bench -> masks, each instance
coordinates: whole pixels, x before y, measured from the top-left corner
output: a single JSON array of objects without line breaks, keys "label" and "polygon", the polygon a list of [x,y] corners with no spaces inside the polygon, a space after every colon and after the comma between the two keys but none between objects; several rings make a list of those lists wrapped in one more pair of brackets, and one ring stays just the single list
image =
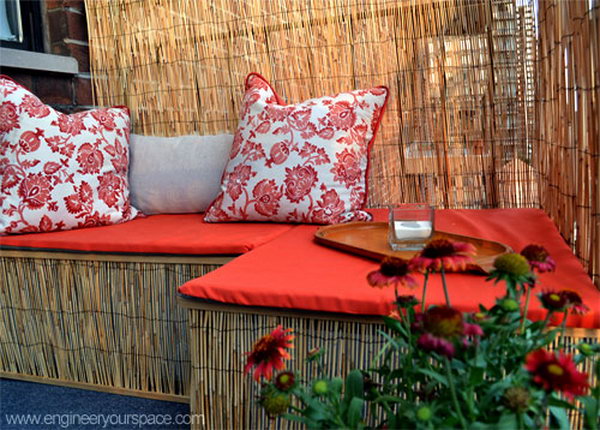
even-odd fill
[{"label": "bench", "polygon": [[[192,376],[190,399],[192,413],[204,415],[209,426],[216,428],[265,428],[271,424],[256,401],[260,387],[243,374],[243,352],[251,350],[254,340],[279,324],[293,329],[296,334],[293,367],[307,377],[314,376],[314,370],[303,363],[307,353],[313,347],[323,347],[325,351],[324,363],[330,364],[329,373],[339,375],[354,367],[367,368],[373,353],[384,342],[378,332],[382,327],[380,315],[386,315],[391,309],[394,289],[372,289],[365,281],[366,274],[378,267],[376,262],[328,248],[312,242],[318,226],[303,225],[286,232],[267,244],[202,277],[190,281],[179,288],[181,305],[188,309],[189,317]],[[557,270],[540,276],[541,288],[575,288],[592,311],[583,316],[571,315],[567,323],[568,347],[580,341],[597,342],[600,335],[600,294],[551,221],[543,211],[536,209],[495,209],[491,210],[440,210],[435,213],[438,230],[474,236],[505,243],[518,251],[531,242],[543,244],[557,262]],[[496,297],[503,297],[504,287],[486,283],[483,276],[456,273],[447,275],[453,305],[462,311],[475,311],[478,303],[491,307]],[[440,304],[444,302],[439,274],[429,278],[428,304]],[[533,298],[528,317],[534,320],[544,319],[545,313]],[[375,220],[385,220],[385,211],[373,210]],[[420,287],[410,292],[420,298]],[[559,325],[560,319],[552,321]]]},{"label": "bench", "polygon": [[57,232],[0,237],[0,301],[2,309],[0,363],[0,376],[4,377],[183,402],[188,403],[190,368],[187,334],[187,313],[176,305],[176,288],[187,281],[212,271],[239,255],[256,248],[293,227],[280,224],[206,224],[201,215],[155,215],[112,226]]}]

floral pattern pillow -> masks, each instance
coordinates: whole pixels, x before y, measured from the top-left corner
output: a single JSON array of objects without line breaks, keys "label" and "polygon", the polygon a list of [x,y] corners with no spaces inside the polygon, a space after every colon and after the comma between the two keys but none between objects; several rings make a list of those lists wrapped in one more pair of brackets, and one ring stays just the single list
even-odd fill
[{"label": "floral pattern pillow", "polygon": [[30,92],[7,77],[0,75],[0,234],[44,232],[112,224],[130,220],[138,214],[137,210],[129,205],[128,171],[129,113],[126,107],[102,109],[67,115],[61,113],[44,104]]},{"label": "floral pattern pillow", "polygon": [[374,138],[387,100],[388,90],[384,87],[356,91],[310,100],[294,105],[285,105],[265,79],[258,74],[250,74],[246,80],[246,91],[229,161],[222,178],[221,191],[206,213],[205,221],[212,222],[243,221],[267,221],[326,224],[370,219],[370,214],[361,210],[366,200],[367,188],[366,180],[370,145]]}]

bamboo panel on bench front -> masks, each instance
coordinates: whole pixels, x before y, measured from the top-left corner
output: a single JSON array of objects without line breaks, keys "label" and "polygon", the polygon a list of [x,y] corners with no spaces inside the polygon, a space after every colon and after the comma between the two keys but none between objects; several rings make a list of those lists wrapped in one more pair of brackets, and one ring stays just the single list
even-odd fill
[{"label": "bamboo panel on bench front", "polygon": [[[255,340],[280,324],[286,328],[292,328],[295,335],[292,362],[288,365],[307,379],[315,379],[317,372],[315,367],[306,363],[305,359],[311,348],[320,347],[324,349],[325,373],[329,376],[344,375],[353,368],[368,368],[371,359],[384,343],[384,338],[378,333],[385,327],[375,319],[369,321],[364,318],[358,319],[308,315],[302,316],[297,312],[291,316],[282,311],[240,311],[240,306],[231,306],[231,311],[223,310],[228,305],[224,305],[215,310],[190,309],[190,350],[192,362],[192,379],[190,397],[191,414],[203,415],[203,424],[191,428],[213,428],[260,429],[273,428],[282,429],[303,427],[294,422],[269,419],[257,402],[260,392],[259,384],[243,373],[244,359],[243,353],[252,350]],[[600,330],[567,329],[566,349],[580,342],[597,343],[600,337]],[[582,428],[581,416],[573,415],[571,419],[572,428]],[[584,370],[591,374],[591,363]]]},{"label": "bamboo panel on bench front", "polygon": [[0,261],[0,303],[2,314],[0,321],[0,370],[4,376],[51,378],[46,382],[88,384],[99,387],[114,388],[172,396],[187,396],[189,392],[190,361],[188,348],[186,312],[176,305],[177,287],[187,281],[216,269],[219,265],[197,264],[171,264],[106,261],[87,261],[2,257]]}]

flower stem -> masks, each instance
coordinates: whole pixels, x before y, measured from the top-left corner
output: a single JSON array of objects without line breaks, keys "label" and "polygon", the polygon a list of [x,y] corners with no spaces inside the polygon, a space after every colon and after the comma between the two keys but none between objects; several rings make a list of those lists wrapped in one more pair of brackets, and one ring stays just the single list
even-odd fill
[{"label": "flower stem", "polygon": [[548,325],[550,321],[551,317],[554,311],[548,310],[547,314],[543,322],[543,326],[545,329]]},{"label": "flower stem", "polygon": [[569,308],[565,309],[564,314],[563,320],[561,324],[560,331],[560,335],[559,348],[564,348],[565,346],[565,333],[567,318],[568,318]]},{"label": "flower stem", "polygon": [[456,393],[456,388],[455,390],[454,382],[451,371],[451,367],[449,359],[447,357],[445,358],[446,372],[453,404],[460,421],[462,428],[466,430],[467,426],[464,418],[462,414]]},{"label": "flower stem", "polygon": [[525,330],[525,326],[527,319],[527,314],[530,301],[531,291],[533,287],[533,285],[529,285],[527,289],[526,298],[520,329],[520,333],[523,334]]},{"label": "flower stem", "polygon": [[549,396],[547,391],[545,391],[543,396],[542,403],[542,404],[535,418],[535,425],[539,428],[543,428],[543,423],[547,416],[548,408],[548,404]]},{"label": "flower stem", "polygon": [[422,296],[421,308],[421,312],[425,312],[425,308],[426,294],[427,287],[429,274],[429,269],[427,269],[424,275],[424,280]]},{"label": "flower stem", "polygon": [[441,271],[441,275],[444,292],[447,306],[450,307],[451,307],[450,299],[449,296],[447,288],[445,273],[445,270],[442,264]]}]

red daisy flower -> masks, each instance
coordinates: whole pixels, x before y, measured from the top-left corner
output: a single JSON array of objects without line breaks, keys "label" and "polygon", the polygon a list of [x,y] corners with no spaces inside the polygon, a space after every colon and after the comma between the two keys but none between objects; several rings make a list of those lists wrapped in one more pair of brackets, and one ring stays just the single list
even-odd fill
[{"label": "red daisy flower", "polygon": [[444,356],[451,358],[454,356],[455,350],[453,343],[443,338],[437,337],[429,333],[423,333],[416,342],[418,346],[425,351],[432,351]]},{"label": "red daisy flower", "polygon": [[534,382],[548,391],[559,391],[572,400],[574,396],[585,395],[589,387],[588,379],[588,375],[577,370],[571,356],[560,352],[556,354],[550,352],[543,349],[539,349],[527,355],[526,359],[525,368],[532,374]]},{"label": "red daisy flower", "polygon": [[453,308],[445,306],[441,306],[437,307],[434,307],[425,312],[423,320],[423,326],[424,330],[436,336],[447,338],[449,339],[463,334],[463,318],[461,312]]},{"label": "red daisy flower", "polygon": [[476,255],[476,248],[471,244],[460,242],[454,242],[444,239],[436,239],[429,242],[421,252],[410,261],[411,267],[415,270],[424,271],[428,270],[433,271],[440,271],[442,268],[447,271],[456,271],[465,270],[467,266],[472,260],[471,256]]},{"label": "red daisy flower", "polygon": [[282,391],[288,391],[294,386],[295,382],[295,376],[293,372],[288,371],[284,372],[278,374],[275,379],[274,383],[277,388]]},{"label": "red daisy flower", "polygon": [[450,358],[454,355],[455,351],[454,341],[462,341],[463,346],[467,347],[471,344],[466,337],[470,337],[477,341],[476,336],[483,336],[483,331],[479,325],[471,323],[466,323],[461,312],[451,307],[445,306],[431,308],[424,313],[415,315],[415,322],[412,327],[414,330],[424,332],[418,339],[417,344],[420,348],[426,351],[433,351]]},{"label": "red daisy flower", "polygon": [[546,291],[538,295],[543,307],[548,310],[553,312],[562,311],[566,308],[569,303],[566,296],[562,295],[561,292],[551,291]]},{"label": "red daisy flower", "polygon": [[255,366],[253,377],[258,382],[262,376],[270,380],[274,369],[280,370],[284,368],[283,360],[291,357],[285,348],[294,348],[291,342],[295,337],[288,333],[292,331],[291,329],[284,330],[280,324],[271,333],[264,336],[255,343],[252,351],[245,353],[248,356],[244,371],[244,373],[248,373]]},{"label": "red daisy flower", "polygon": [[563,290],[559,292],[559,295],[567,301],[567,306],[572,309],[573,313],[580,315],[586,314],[590,310],[583,302],[579,294],[572,290]]},{"label": "red daisy flower", "polygon": [[534,244],[530,244],[523,249],[520,254],[525,257],[528,261],[532,270],[536,269],[539,273],[550,272],[555,270],[556,264],[554,260],[543,246]]},{"label": "red daisy flower", "polygon": [[398,285],[413,288],[417,286],[417,283],[414,278],[410,274],[411,270],[408,261],[401,258],[393,257],[385,257],[379,269],[371,272],[367,276],[367,280],[370,286],[381,288],[391,285],[398,286]]}]

